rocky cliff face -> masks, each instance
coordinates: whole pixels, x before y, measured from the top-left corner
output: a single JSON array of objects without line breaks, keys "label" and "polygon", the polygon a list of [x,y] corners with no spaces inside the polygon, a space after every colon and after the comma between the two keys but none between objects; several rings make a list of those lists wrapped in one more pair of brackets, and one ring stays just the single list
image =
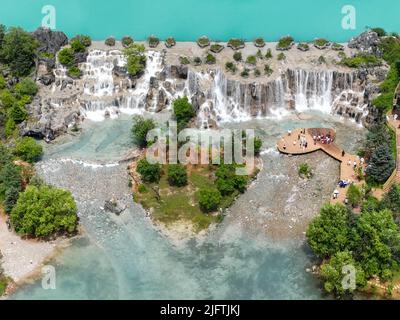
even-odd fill
[{"label": "rocky cliff face", "polygon": [[[333,113],[352,118],[358,122],[371,123],[379,115],[370,105],[371,100],[379,93],[378,83],[384,80],[387,72],[386,67],[344,72],[335,70],[313,69],[287,69],[280,72],[279,76],[269,81],[251,82],[228,76],[218,67],[213,67],[200,71],[190,67],[178,65],[166,65],[163,52],[147,52],[147,69],[140,79],[133,80],[128,77],[125,67],[125,61],[120,51],[116,50],[106,51],[92,50],[80,66],[84,76],[80,79],[72,79],[67,76],[65,68],[56,63],[51,75],[54,79],[49,83],[43,83],[43,74],[38,74],[38,79],[42,81],[40,93],[28,108],[32,121],[21,125],[21,133],[51,140],[87,118],[97,121],[109,117],[117,116],[121,112],[133,114],[144,112],[159,112],[170,107],[172,101],[179,96],[188,95],[198,114],[197,125],[201,127],[215,127],[221,122],[282,114],[292,111],[299,112],[314,109],[329,113]],[[47,43],[46,48],[54,46]]]}]

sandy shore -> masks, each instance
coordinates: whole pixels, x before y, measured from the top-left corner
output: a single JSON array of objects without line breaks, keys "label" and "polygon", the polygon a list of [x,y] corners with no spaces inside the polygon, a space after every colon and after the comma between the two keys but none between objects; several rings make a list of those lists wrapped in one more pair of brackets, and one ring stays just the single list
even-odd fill
[{"label": "sandy shore", "polygon": [[13,280],[14,284],[11,285],[11,291],[17,286],[33,278],[40,276],[41,272],[41,268],[61,250],[69,245],[70,240],[66,238],[58,238],[57,240],[48,242],[33,240],[24,240],[14,233],[9,231],[6,224],[6,216],[2,213],[0,213],[0,251],[2,254],[2,265],[5,275],[9,277]]}]

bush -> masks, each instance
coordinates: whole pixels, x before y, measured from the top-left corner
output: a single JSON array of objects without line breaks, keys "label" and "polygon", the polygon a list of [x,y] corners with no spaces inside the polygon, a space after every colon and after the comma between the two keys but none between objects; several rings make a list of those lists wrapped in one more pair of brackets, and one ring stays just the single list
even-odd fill
[{"label": "bush", "polygon": [[188,57],[184,56],[180,56],[179,59],[179,60],[182,65],[186,65],[190,64],[190,59]]},{"label": "bush", "polygon": [[21,193],[17,202],[10,215],[10,220],[12,225],[17,233],[23,235],[29,235],[42,238],[45,238],[60,232],[72,233],[76,231],[78,222],[77,215],[77,208],[74,200],[70,192],[58,189],[48,186],[43,186],[39,188],[32,186],[28,186],[25,192]]},{"label": "bush", "polygon": [[225,47],[221,45],[216,43],[216,44],[211,45],[210,50],[210,51],[214,53],[218,53],[222,51],[224,48]]},{"label": "bush", "polygon": [[193,107],[189,102],[187,96],[184,97],[176,99],[173,103],[173,109],[176,120],[177,120],[178,130],[182,130],[191,120],[192,118],[196,116],[196,113]]},{"label": "bush", "polygon": [[159,38],[156,37],[152,35],[152,37],[151,35],[148,39],[148,44],[150,48],[154,48],[158,46],[159,42]]},{"label": "bush", "polygon": [[260,155],[261,150],[263,143],[261,139],[262,138],[256,137],[255,136],[254,143],[254,152],[256,156]]},{"label": "bush", "polygon": [[286,59],[286,55],[284,53],[280,53],[277,58],[279,62],[280,61],[285,60]]},{"label": "bush", "polygon": [[387,35],[387,32],[382,28],[376,27],[378,28],[373,28],[370,30],[377,33],[379,37],[383,37]]},{"label": "bush", "polygon": [[60,63],[64,66],[70,67],[74,65],[75,64],[75,60],[74,51],[72,48],[63,48],[58,54],[58,59]]},{"label": "bush", "polygon": [[2,75],[0,75],[0,90],[2,90],[6,88],[7,86],[7,85],[6,81]]},{"label": "bush", "polygon": [[3,90],[0,94],[0,101],[2,106],[6,109],[8,109],[14,106],[17,101],[15,97],[13,96],[9,90]]},{"label": "bush", "polygon": [[135,116],[133,119],[133,126],[131,131],[132,137],[133,142],[142,148],[143,148],[147,147],[148,143],[146,138],[149,131],[150,131],[155,128],[155,124],[153,120],[151,119],[145,119],[141,116]]},{"label": "bush", "polygon": [[374,55],[364,54],[358,54],[358,55],[351,57],[346,57],[342,59],[341,64],[351,68],[369,67],[373,67],[378,66],[382,63],[380,59]]},{"label": "bush", "polygon": [[233,59],[238,62],[242,60],[242,53],[240,51],[236,51],[233,55]]},{"label": "bush", "polygon": [[16,103],[8,112],[8,117],[16,124],[20,123],[27,119],[28,117],[28,113],[26,110],[24,105],[21,105],[21,103]]},{"label": "bush", "polygon": [[116,42],[115,38],[111,37],[110,37],[106,39],[105,42],[106,45],[111,47],[114,46],[115,46]]},{"label": "bush", "polygon": [[261,38],[256,38],[254,41],[254,45],[257,47],[263,47],[265,46],[265,42],[263,38],[259,37]]},{"label": "bush", "polygon": [[310,178],[312,177],[312,170],[310,166],[306,163],[304,163],[299,166],[299,168],[298,173],[300,177],[309,179]]},{"label": "bush", "polygon": [[350,185],[347,192],[347,196],[348,202],[351,206],[356,207],[360,205],[363,197],[362,194],[362,193],[358,187],[356,185],[352,184],[353,185]]},{"label": "bush", "polygon": [[91,46],[92,42],[91,37],[87,35],[79,35],[70,40],[72,41],[71,42],[76,40],[77,41],[78,41],[86,47],[87,47]]},{"label": "bush", "polygon": [[286,50],[290,49],[294,41],[294,40],[291,36],[287,36],[280,39],[277,45],[277,49],[280,50]]},{"label": "bush", "polygon": [[326,47],[330,42],[328,40],[321,38],[317,39],[314,40],[314,45],[317,47]]},{"label": "bush", "polygon": [[11,189],[15,189],[19,191],[22,189],[22,178],[21,171],[19,167],[10,162],[3,166],[3,167],[0,171],[0,195],[5,196],[7,190]]},{"label": "bush", "polygon": [[17,141],[14,151],[14,154],[19,157],[25,161],[32,163],[39,160],[42,155],[43,151],[43,149],[41,145],[36,142],[33,138],[29,137],[25,137]]},{"label": "bush", "polygon": [[17,202],[19,196],[20,188],[10,187],[12,188],[8,188],[5,192],[4,207],[5,212],[9,215]]},{"label": "bush", "polygon": [[242,193],[246,190],[247,186],[247,177],[243,176],[236,175],[236,165],[232,164],[228,165],[227,164],[223,164],[218,167],[215,174],[217,179],[215,183],[222,196],[228,196],[235,192],[236,190]]},{"label": "bush", "polygon": [[136,44],[131,44],[130,46],[125,49],[124,49],[123,53],[127,60],[127,70],[130,76],[134,77],[140,74],[144,71],[146,64],[146,57],[144,53],[145,49],[146,48],[142,45]]},{"label": "bush", "polygon": [[168,48],[170,48],[176,45],[176,42],[174,38],[172,37],[168,37],[165,41],[165,46]]},{"label": "bush", "polygon": [[169,165],[168,168],[168,181],[170,185],[170,186],[174,186],[181,187],[187,185],[187,181],[188,179],[186,170],[184,166],[177,164],[173,165]]},{"label": "bush", "polygon": [[209,53],[206,55],[205,62],[207,64],[215,64],[216,62],[216,58],[213,54]]},{"label": "bush", "polygon": [[143,159],[138,162],[137,168],[137,172],[141,175],[141,179],[146,183],[158,183],[161,177],[161,168],[159,164],[151,164],[145,159]]},{"label": "bush", "polygon": [[251,55],[247,57],[246,62],[247,64],[256,65],[257,61],[257,60],[256,56],[252,55]]},{"label": "bush", "polygon": [[200,190],[199,197],[199,203],[200,209],[204,212],[209,213],[207,212],[212,212],[218,209],[219,204],[220,205],[222,198],[220,193],[217,189],[213,189],[209,188],[211,189],[206,189]]},{"label": "bush", "polygon": [[206,47],[210,45],[210,41],[208,37],[204,36],[201,37],[197,39],[197,44],[202,48]]},{"label": "bush", "polygon": [[20,98],[25,95],[27,96],[31,96],[32,97],[36,95],[38,91],[38,87],[36,83],[30,78],[25,78],[21,80],[20,81],[20,82],[16,84],[14,89],[17,96],[18,97]]},{"label": "bush", "polygon": [[202,64],[202,61],[200,57],[195,57],[193,60],[195,66],[198,66]]},{"label": "bush", "polygon": [[126,48],[132,45],[134,41],[133,40],[130,36],[126,36],[124,37],[123,37],[121,41],[123,46]]},{"label": "bush", "polygon": [[1,47],[0,52],[0,61],[8,65],[15,76],[20,77],[28,76],[31,72],[35,64],[36,50],[38,46],[38,42],[34,39],[32,35],[25,31],[20,28],[10,28],[8,32],[4,36]]},{"label": "bush", "polygon": [[254,69],[254,75],[255,77],[259,77],[261,75],[261,71],[258,69]]},{"label": "bush", "polygon": [[68,76],[74,79],[80,78],[82,74],[82,72],[79,67],[76,66],[72,66],[71,68],[70,66],[67,72]]},{"label": "bush", "polygon": [[145,185],[141,184],[138,186],[138,192],[141,193],[146,193],[148,191]]},{"label": "bush", "polygon": [[226,71],[231,71],[229,72],[235,73],[237,71],[237,67],[236,66],[233,62],[226,62],[225,67]]},{"label": "bush", "polygon": [[265,57],[267,59],[272,59],[273,57],[271,49],[268,49],[266,54]]},{"label": "bush", "polygon": [[241,73],[241,75],[240,73],[241,77],[246,78],[248,78],[250,74],[248,73],[250,72],[249,69],[245,68]]},{"label": "bush", "polygon": [[264,71],[265,75],[269,76],[273,74],[273,70],[270,66],[266,64],[264,67]]},{"label": "bush", "polygon": [[227,45],[233,49],[234,50],[238,50],[244,48],[245,45],[244,40],[235,38],[233,38],[229,40]]},{"label": "bush", "polygon": [[73,39],[70,44],[71,48],[72,49],[74,53],[78,53],[85,52],[86,50],[86,48],[84,44],[78,39]]}]

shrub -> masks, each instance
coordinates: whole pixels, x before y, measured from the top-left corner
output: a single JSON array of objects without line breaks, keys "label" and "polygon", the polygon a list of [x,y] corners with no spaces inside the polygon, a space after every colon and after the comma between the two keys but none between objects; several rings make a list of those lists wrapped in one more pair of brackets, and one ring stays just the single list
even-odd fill
[{"label": "shrub", "polygon": [[341,64],[351,68],[370,67],[378,66],[382,63],[380,59],[374,55],[364,54],[358,54],[358,55],[351,57],[347,57],[342,59]]},{"label": "shrub", "polygon": [[211,45],[210,50],[210,51],[214,53],[218,53],[222,51],[224,48],[224,46],[216,43],[216,44]]},{"label": "shrub", "polygon": [[0,76],[0,90],[2,90],[6,88],[7,86],[7,84],[3,76],[1,74]]},{"label": "shrub", "polygon": [[220,204],[222,199],[221,195],[219,191],[215,189],[202,189],[204,190],[200,190],[199,197],[199,203],[200,209],[204,212],[209,213],[207,212],[212,212],[218,209],[218,207]]},{"label": "shrub", "polygon": [[226,62],[225,67],[226,70],[231,72],[234,73],[238,70],[237,69],[236,65],[232,62]]},{"label": "shrub", "polygon": [[387,32],[382,28],[376,27],[378,28],[373,28],[370,30],[377,33],[379,37],[383,37],[387,35]]},{"label": "shrub", "polygon": [[28,186],[25,192],[21,193],[15,206],[10,215],[10,220],[12,225],[17,233],[23,235],[29,235],[44,238],[62,232],[71,233],[75,232],[78,224],[77,213],[77,208],[74,200],[70,192],[58,189],[48,186],[43,186],[39,188],[32,186]]},{"label": "shrub", "polygon": [[170,48],[176,45],[176,42],[174,38],[172,37],[168,37],[165,41],[165,46],[168,48]]},{"label": "shrub", "polygon": [[178,130],[182,130],[196,114],[196,113],[192,105],[189,101],[186,95],[184,97],[176,99],[173,103],[173,109],[176,120],[177,120]]},{"label": "shrub", "polygon": [[314,40],[314,45],[318,48],[324,48],[329,45],[330,42],[328,40],[321,38],[317,39]]},{"label": "shrub", "polygon": [[285,36],[280,39],[277,45],[277,49],[280,50],[289,50],[293,44],[294,43],[294,39],[290,36]]},{"label": "shrub", "polygon": [[79,35],[77,36],[72,39],[71,38],[71,42],[76,40],[78,41],[86,47],[87,47],[91,46],[92,42],[91,37],[87,35]]},{"label": "shrub", "polygon": [[85,52],[86,50],[86,48],[84,44],[78,39],[73,39],[70,44],[71,48],[75,54],[76,53]]},{"label": "shrub", "polygon": [[227,45],[234,50],[238,50],[244,48],[245,45],[244,40],[236,38],[233,38],[229,40]]},{"label": "shrub", "polygon": [[216,58],[213,54],[209,53],[206,55],[205,62],[207,64],[215,64],[216,62]]},{"label": "shrub", "polygon": [[333,50],[338,51],[342,51],[344,50],[344,46],[338,43],[333,43],[331,47]]},{"label": "shrub", "polygon": [[251,55],[247,57],[246,62],[247,64],[256,65],[257,61],[257,60],[256,56],[252,55]]},{"label": "shrub", "polygon": [[268,59],[272,59],[273,57],[271,49],[268,49],[266,55],[265,53],[265,58]]},{"label": "shrub", "polygon": [[254,152],[256,156],[260,155],[261,150],[263,143],[261,139],[262,138],[256,137],[255,136],[254,143]]},{"label": "shrub", "polygon": [[308,44],[306,43],[299,43],[297,47],[299,50],[304,51],[309,51],[310,48]]},{"label": "shrub", "polygon": [[111,37],[110,37],[105,40],[105,44],[108,46],[115,46],[116,42],[115,38]]},{"label": "shrub", "polygon": [[36,142],[33,138],[29,137],[25,137],[17,141],[14,151],[14,154],[24,160],[31,163],[39,160],[42,155],[43,151],[43,149],[41,145]]},{"label": "shrub", "polygon": [[265,75],[269,76],[273,74],[273,70],[270,66],[266,64],[264,67],[264,71]]},{"label": "shrub", "polygon": [[20,28],[10,28],[7,33],[5,33],[0,50],[0,61],[8,65],[15,76],[20,77],[28,76],[31,72],[35,64],[36,50],[38,46],[38,43],[33,37],[30,33],[26,32]]},{"label": "shrub", "polygon": [[10,108],[17,102],[15,97],[13,96],[9,90],[3,90],[0,94],[0,99],[2,106],[6,109]]},{"label": "shrub", "polygon": [[202,61],[200,57],[195,57],[193,60],[195,66],[198,66],[202,64]]},{"label": "shrub", "polygon": [[307,178],[307,179],[312,177],[312,170],[310,166],[306,163],[304,163],[299,166],[299,168],[298,173],[300,177]]},{"label": "shrub", "polygon": [[190,61],[188,57],[184,56],[180,56],[179,59],[179,60],[182,65],[186,65],[190,64]]},{"label": "shrub", "polygon": [[254,45],[257,47],[263,47],[265,46],[265,42],[263,38],[259,37],[261,38],[256,38],[254,41]]},{"label": "shrub", "polygon": [[32,97],[36,95],[38,91],[38,87],[35,82],[30,78],[25,78],[20,81],[20,82],[16,84],[14,89],[17,96],[18,97],[20,98],[25,95],[30,96]]},{"label": "shrub", "polygon": [[13,107],[8,110],[8,115],[10,119],[12,119],[15,124],[21,123],[22,122],[28,118],[28,113],[25,108],[25,106],[18,102],[19,103],[15,103]]},{"label": "shrub", "polygon": [[82,72],[79,67],[75,66],[71,66],[70,68],[69,66],[67,73],[69,77],[76,79],[80,77],[81,77],[82,73]]},{"label": "shrub", "polygon": [[145,185],[141,184],[138,186],[138,192],[141,193],[146,193],[148,191]]},{"label": "shrub", "polygon": [[126,36],[124,37],[123,37],[121,41],[123,46],[126,48],[132,45],[134,41],[133,40],[130,36]]},{"label": "shrub", "polygon": [[261,60],[265,59],[264,58],[264,57],[260,49],[259,49],[256,54],[256,57]]},{"label": "shrub", "polygon": [[240,51],[236,51],[235,53],[234,51],[233,58],[234,60],[238,62],[242,60],[242,53]]},{"label": "shrub", "polygon": [[254,75],[255,77],[259,77],[261,74],[261,73],[259,69],[254,69]]},{"label": "shrub", "polygon": [[159,42],[159,38],[156,38],[158,37],[152,35],[152,37],[151,35],[148,39],[148,43],[150,48],[154,48],[158,46]]},{"label": "shrub", "polygon": [[75,59],[74,52],[72,48],[63,48],[58,54],[58,59],[60,63],[64,66],[70,67],[74,65],[75,61]]},{"label": "shrub", "polygon": [[5,212],[9,215],[17,202],[19,196],[20,188],[10,187],[12,188],[8,188],[5,192],[4,207]]},{"label": "shrub", "polygon": [[169,165],[168,168],[168,179],[169,185],[174,186],[181,187],[187,185],[187,179],[188,181],[187,173],[185,167],[179,164],[174,164],[176,165]]},{"label": "shrub", "polygon": [[130,46],[126,48],[123,52],[125,57],[126,57],[127,63],[127,70],[129,75],[133,77],[138,75],[142,73],[144,71],[146,64],[146,57],[144,53],[145,49],[146,48],[142,45],[136,44],[131,44]]},{"label": "shrub", "polygon": [[19,191],[21,191],[22,187],[22,178],[21,171],[19,167],[10,162],[10,163],[5,164],[1,170],[0,171],[0,194],[4,197],[8,189],[15,189]]},{"label": "shrub", "polygon": [[202,48],[206,47],[210,45],[210,41],[208,37],[207,36],[203,36],[197,39],[197,44]]},{"label": "shrub", "polygon": [[142,148],[147,147],[148,143],[146,138],[149,131],[155,128],[155,124],[153,120],[151,119],[145,119],[141,116],[135,116],[133,119],[133,126],[131,131],[132,137],[133,142]]},{"label": "shrub", "polygon": [[138,162],[137,168],[137,172],[141,175],[141,179],[146,183],[158,183],[161,177],[161,168],[159,164],[151,164],[145,159],[143,159]]},{"label": "shrub", "polygon": [[351,206],[356,207],[360,205],[362,200],[362,193],[358,187],[356,185],[352,184],[353,185],[350,185],[347,192],[347,196],[348,202]]},{"label": "shrub", "polygon": [[278,61],[286,60],[284,59],[286,59],[286,55],[283,53],[279,53],[278,58],[277,57]]},{"label": "shrub", "polygon": [[244,78],[248,78],[250,74],[248,73],[250,72],[249,69],[244,69],[241,73],[240,75]]}]

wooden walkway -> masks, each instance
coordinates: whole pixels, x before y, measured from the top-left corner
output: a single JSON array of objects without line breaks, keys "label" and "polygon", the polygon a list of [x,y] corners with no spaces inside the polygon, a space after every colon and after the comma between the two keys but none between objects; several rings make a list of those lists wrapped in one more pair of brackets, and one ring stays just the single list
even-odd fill
[{"label": "wooden walkway", "polygon": [[[361,185],[363,183],[357,180],[354,164],[358,167],[362,165],[359,156],[349,154],[337,146],[334,142],[336,134],[334,130],[318,128],[310,129],[297,129],[292,132],[287,134],[278,141],[277,147],[280,152],[284,154],[295,155],[299,155],[306,154],[320,150],[321,150],[333,158],[340,162],[340,180],[346,180],[357,185]],[[339,193],[338,198],[333,198],[334,191],[332,192],[331,203],[344,203],[346,198],[348,187],[344,188],[340,188],[337,185],[336,189]],[[329,135],[333,141],[329,144],[314,140],[314,137],[318,137],[318,135],[325,136]],[[307,147],[304,146],[305,140],[307,143]],[[363,169],[365,169],[365,164],[363,164]],[[301,144],[303,140],[303,146]]]}]

